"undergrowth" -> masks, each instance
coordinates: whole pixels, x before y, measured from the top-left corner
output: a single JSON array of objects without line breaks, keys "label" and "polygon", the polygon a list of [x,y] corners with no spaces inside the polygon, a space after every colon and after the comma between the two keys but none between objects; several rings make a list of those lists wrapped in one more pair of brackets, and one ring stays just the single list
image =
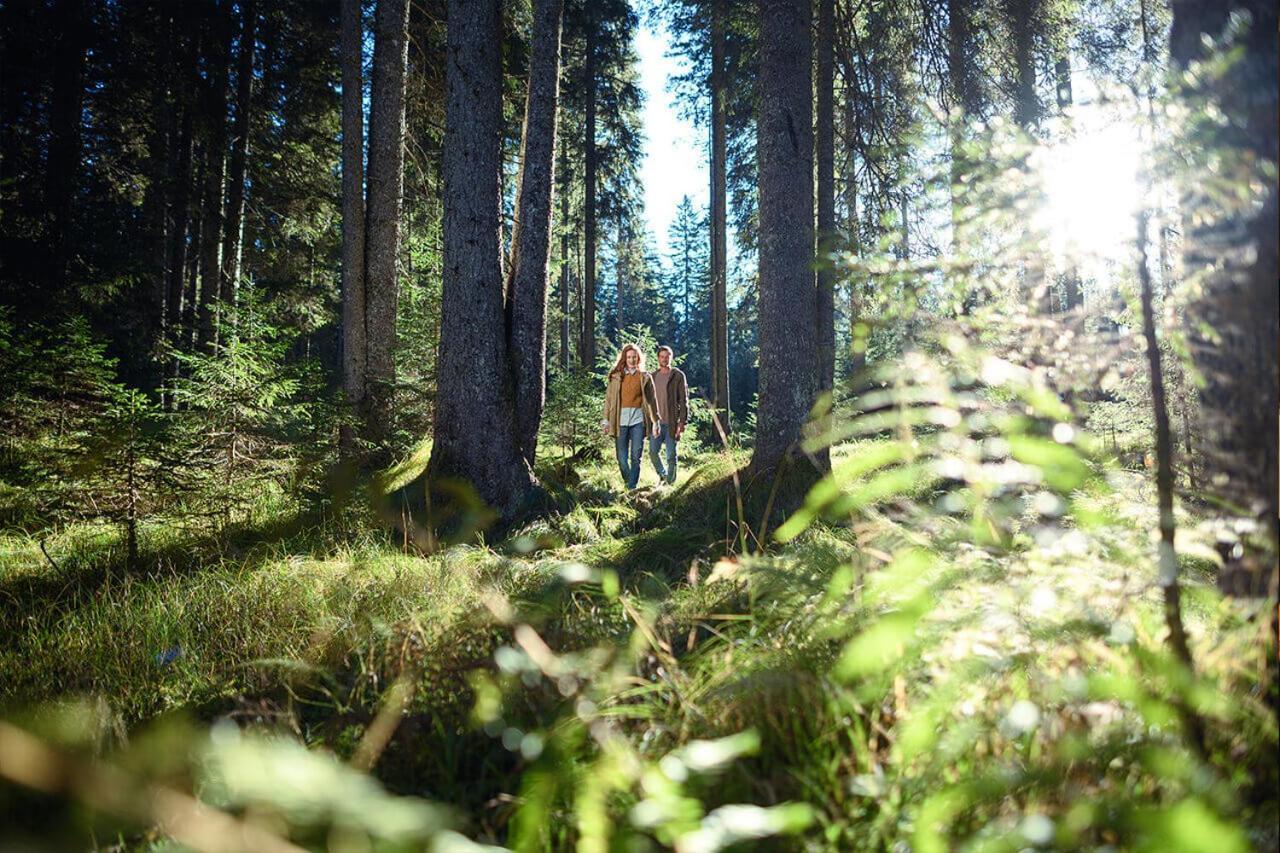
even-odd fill
[{"label": "undergrowth", "polygon": [[[1092,463],[1083,445],[1039,440],[1035,419],[1006,423],[1003,449],[950,420],[906,443],[881,431],[845,436],[833,454],[834,473],[764,550],[753,543],[758,520],[737,506],[734,475],[747,460],[737,453],[691,455],[674,487],[647,484],[627,495],[609,462],[577,462],[573,502],[490,546],[459,545],[426,556],[374,528],[274,500],[218,536],[156,524],[142,526],[138,570],[128,570],[116,528],[74,523],[38,539],[15,532],[0,539],[0,699],[4,715],[47,738],[70,763],[96,755],[191,792],[217,791],[233,815],[278,814],[274,830],[309,846],[333,846],[333,831],[364,833],[376,849],[408,849],[428,838],[466,848],[466,837],[528,850],[634,844],[703,851],[771,836],[796,849],[1039,849],[1090,846],[1232,850],[1275,843],[1275,686],[1266,682],[1265,613],[1215,592],[1212,528],[1181,514],[1185,614],[1198,670],[1190,675],[1162,651],[1163,617],[1150,537],[1155,510],[1141,476]],[[381,786],[360,795],[403,811],[414,831],[386,838],[322,793],[300,812],[278,791],[251,789],[238,761],[269,769],[325,756],[371,770]],[[3,808],[30,839],[54,816],[134,848],[158,840],[151,811],[127,819],[75,788],[37,801],[8,789]],[[1188,703],[1208,724],[1207,752],[1198,755],[1181,732],[1178,703]],[[178,727],[193,761],[176,763],[153,733]],[[988,477],[1022,464],[1016,489]],[[422,797],[457,811],[421,811]],[[951,400],[968,419],[979,403]]]}]

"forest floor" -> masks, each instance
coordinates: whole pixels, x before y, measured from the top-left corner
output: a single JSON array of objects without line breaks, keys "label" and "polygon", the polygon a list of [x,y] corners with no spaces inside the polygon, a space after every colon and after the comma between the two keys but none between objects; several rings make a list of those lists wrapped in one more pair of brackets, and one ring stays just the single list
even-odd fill
[{"label": "forest floor", "polygon": [[[760,833],[797,831],[809,848],[889,847],[904,839],[919,851],[985,843],[1000,849],[1107,844],[1165,849],[1263,849],[1276,844],[1276,723],[1264,700],[1266,615],[1261,606],[1224,599],[1215,590],[1211,527],[1180,514],[1184,614],[1199,672],[1190,680],[1164,657],[1162,591],[1156,580],[1154,489],[1141,472],[1112,471],[1105,489],[1076,500],[1096,522],[1025,529],[1002,547],[974,545],[973,520],[935,511],[926,484],[874,504],[841,523],[815,522],[785,546],[751,556],[738,547],[731,474],[745,456],[707,453],[683,460],[677,485],[657,486],[647,459],[641,488],[624,496],[612,462],[583,463],[566,478],[553,452],[544,477],[572,481],[572,502],[496,546],[458,545],[424,557],[369,525],[318,519],[278,495],[217,534],[158,523],[143,531],[144,572],[124,573],[118,532],[96,523],[72,525],[42,539],[15,533],[0,537],[0,701],[4,716],[55,718],[54,708],[88,708],[89,738],[99,753],[117,749],[149,724],[179,714],[201,726],[221,717],[293,736],[342,760],[368,765],[389,790],[452,805],[470,837],[531,848],[572,846],[593,833],[635,832],[674,845],[691,832],[726,832],[707,813],[730,804],[808,803],[808,813]],[[755,734],[736,761],[698,767],[687,747],[749,730]],[[1207,758],[1189,748],[1179,720],[1185,705],[1207,720]],[[378,728],[390,688],[406,711],[392,729]],[[693,812],[652,817],[640,805],[681,802]],[[679,778],[675,795],[654,792],[651,769]],[[683,756],[691,778],[669,772],[672,756]],[[623,749],[627,773],[605,762]],[[603,785],[606,808],[584,792]],[[836,462],[867,448],[838,448]]]}]

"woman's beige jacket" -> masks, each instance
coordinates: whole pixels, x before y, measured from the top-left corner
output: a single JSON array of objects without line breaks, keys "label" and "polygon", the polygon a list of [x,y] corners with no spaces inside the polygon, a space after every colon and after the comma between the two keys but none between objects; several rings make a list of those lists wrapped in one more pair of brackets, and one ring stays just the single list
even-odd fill
[{"label": "woman's beige jacket", "polygon": [[[622,373],[618,372],[609,374],[604,407],[603,425],[607,425],[608,434],[616,438],[619,433],[619,423],[621,407],[621,387]],[[653,423],[657,421],[657,402],[656,391],[652,377],[648,372],[642,371],[642,408],[644,419],[646,437],[650,433]]]}]

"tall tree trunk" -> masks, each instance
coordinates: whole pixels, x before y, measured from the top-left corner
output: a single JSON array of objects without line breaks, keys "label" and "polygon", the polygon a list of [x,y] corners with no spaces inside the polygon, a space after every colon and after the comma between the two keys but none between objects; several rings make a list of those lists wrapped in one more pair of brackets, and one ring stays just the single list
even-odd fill
[{"label": "tall tree trunk", "polygon": [[597,229],[596,213],[597,171],[596,122],[597,117],[596,44],[597,38],[595,17],[588,12],[585,46],[585,129],[584,150],[585,170],[584,204],[585,254],[582,305],[583,317],[579,350],[583,367],[589,370],[593,369],[596,357],[596,269]]},{"label": "tall tree trunk", "polygon": [[[842,67],[844,82],[842,104],[842,122],[845,139],[844,194],[846,217],[846,237],[851,254],[857,259],[861,254],[860,228],[858,206],[857,166],[856,155],[859,139],[855,100],[856,90],[853,63],[847,58]],[[860,291],[862,275],[851,271],[848,276],[848,298],[850,354],[849,373],[856,389],[859,375],[865,368],[865,334],[858,333],[861,322]]]},{"label": "tall tree trunk", "polygon": [[[569,270],[570,266],[569,245],[569,181],[562,177],[564,185],[560,194],[560,270],[559,293],[560,318],[559,335],[560,342],[559,363],[562,372],[567,372],[570,364],[570,306],[569,293],[570,281]],[[567,144],[567,133],[560,138],[561,156],[561,174],[566,177],[568,167]]]},{"label": "tall tree trunk", "polygon": [[1036,92],[1035,63],[1035,43],[1040,0],[1006,0],[1008,17],[1013,39],[1013,59],[1015,70],[1015,96],[1014,100],[1015,120],[1024,131],[1031,133],[1039,124],[1041,109]]},{"label": "tall tree trunk", "polygon": [[166,340],[170,353],[166,366],[166,405],[173,409],[172,387],[179,374],[179,360],[176,354],[185,349],[183,330],[188,308],[184,303],[184,277],[188,264],[189,249],[188,236],[191,226],[191,200],[193,152],[193,111],[189,103],[181,108],[182,114],[175,137],[172,154],[171,183],[167,231],[165,303],[164,308]]},{"label": "tall tree trunk", "polygon": [[727,184],[725,51],[726,0],[712,0],[711,43],[711,160],[710,164],[711,240],[710,254],[711,312],[710,356],[711,390],[713,409],[722,429],[727,435],[731,429],[728,371],[727,298]]},{"label": "tall tree trunk", "polygon": [[364,424],[367,437],[376,445],[383,445],[392,433],[394,414],[396,319],[401,226],[405,129],[405,101],[408,47],[408,0],[378,0],[375,22],[375,43],[370,115],[366,225],[366,267],[365,290],[366,362]]},{"label": "tall tree trunk", "polygon": [[[1035,41],[1039,25],[1041,0],[1006,0],[1006,14],[1013,37],[1013,59],[1015,71],[1014,119],[1030,141],[1034,141],[1034,135],[1040,121],[1041,109],[1036,90],[1035,65]],[[1025,217],[1022,237],[1023,267],[1023,293],[1029,305],[1033,305],[1039,314],[1048,311],[1048,297],[1045,275],[1043,251],[1043,236],[1030,225],[1030,217]],[[1038,206],[1040,199],[1028,166],[1024,164],[1027,181],[1026,191],[1032,195],[1032,207]]]},{"label": "tall tree trunk", "polygon": [[230,0],[212,0],[207,21],[210,38],[209,73],[202,110],[205,124],[205,165],[201,247],[202,251],[197,326],[197,344],[202,351],[211,351],[218,338],[218,312],[221,289],[221,256],[225,182],[227,159],[227,102],[232,28],[230,24]]},{"label": "tall tree trunk", "polygon": [[[1153,290],[1148,262],[1147,239],[1149,216],[1144,208],[1137,217],[1137,241],[1143,330],[1146,346],[1152,396],[1157,468],[1157,490],[1160,535],[1159,554],[1159,583],[1163,590],[1166,627],[1169,632],[1169,642],[1176,658],[1191,672],[1194,668],[1181,615],[1179,573],[1175,542],[1176,529],[1173,505],[1173,447],[1160,353],[1155,327],[1153,304]],[[1205,748],[1203,723],[1195,712],[1182,700],[1177,703],[1189,738],[1203,758]]]},{"label": "tall tree trunk", "polygon": [[816,290],[813,274],[813,126],[811,12],[809,0],[760,0],[760,58],[757,144],[759,163],[759,396],[753,468],[758,473],[774,472],[793,451],[813,402],[815,383],[815,343],[812,329]]},{"label": "tall tree trunk", "polygon": [[85,88],[85,67],[91,24],[85,0],[58,0],[53,7],[58,29],[49,112],[50,135],[45,176],[45,205],[48,217],[49,285],[47,296],[56,301],[66,288],[70,261],[69,235],[75,206],[75,194],[79,183],[81,152],[81,127]]},{"label": "tall tree trunk", "polygon": [[514,373],[517,441],[527,462],[532,466],[536,458],[537,437],[545,401],[546,351],[546,318],[549,252],[550,248],[560,53],[560,37],[563,0],[534,0],[533,25],[521,161],[512,248],[508,311],[512,368]]},{"label": "tall tree trunk", "polygon": [[[816,48],[816,109],[815,152],[817,176],[816,183],[816,246],[817,254],[815,323],[816,333],[816,390],[818,394],[829,393],[834,389],[835,355],[835,306],[834,297],[835,275],[830,256],[837,242],[835,218],[834,36],[834,0],[819,0]],[[829,450],[824,448],[814,454],[821,469],[830,470]],[[821,424],[824,433],[829,426],[829,417]]]},{"label": "tall tree trunk", "polygon": [[[974,43],[973,0],[948,0],[948,74],[953,114],[949,117],[950,173],[950,212],[952,231],[952,254],[954,261],[973,251],[973,237],[968,228],[970,216],[968,179],[973,167],[966,152],[968,123],[976,120],[981,110],[981,98],[974,59]],[[962,310],[969,305],[969,272],[958,272],[953,293],[961,300]]]},{"label": "tall tree trunk", "polygon": [[[245,0],[241,7],[243,18],[237,57],[236,112],[232,138],[227,213],[223,247],[221,287],[221,303],[228,308],[234,308],[237,300],[241,271],[249,141],[252,106],[253,72],[258,19],[257,0]],[[229,322],[234,323],[234,314]]]},{"label": "tall tree trunk", "polygon": [[[180,64],[174,50],[174,24],[172,11],[161,8],[157,25],[160,37],[154,68],[156,75],[151,104],[154,125],[148,140],[148,152],[150,180],[145,205],[153,239],[153,276],[146,288],[145,303],[148,307],[145,348],[148,353],[156,352],[156,343],[166,339],[168,317],[167,302],[172,194],[175,140],[177,133],[177,108],[173,96],[173,84],[180,79]],[[162,403],[166,395],[163,386],[164,364],[154,365],[159,371]]]},{"label": "tall tree trunk", "polygon": [[[1056,92],[1058,108],[1064,115],[1069,133],[1073,133],[1072,126],[1073,89],[1071,75],[1070,57],[1065,48],[1055,63]],[[1063,275],[1063,308],[1068,312],[1083,306],[1083,296],[1079,271],[1075,256],[1075,246],[1068,246],[1066,265]]]},{"label": "tall tree trunk", "polygon": [[[362,53],[363,35],[361,0],[342,0],[340,46],[342,90],[341,114],[342,136],[342,264],[341,274],[343,390],[349,405],[362,412],[364,404],[367,350],[365,311],[365,232]],[[352,430],[345,429],[342,437],[343,453],[349,458],[354,452]]]},{"label": "tall tree trunk", "polygon": [[429,478],[434,487],[462,481],[505,520],[516,515],[536,484],[517,442],[505,325],[500,233],[501,197],[502,84],[500,0],[449,0],[447,28],[446,125],[444,144],[444,258],[439,386]]},{"label": "tall tree trunk", "polygon": [[614,331],[619,344],[625,327],[624,310],[624,300],[626,292],[625,273],[626,256],[629,249],[628,243],[624,233],[624,224],[620,215],[616,221],[617,229],[615,244],[615,294]]},{"label": "tall tree trunk", "polygon": [[573,251],[575,262],[574,291],[575,307],[575,328],[579,343],[579,356],[584,369],[588,366],[583,350],[586,340],[584,284],[585,277],[584,244],[583,233],[575,230]]},{"label": "tall tree trunk", "polygon": [[203,242],[205,234],[203,226],[204,210],[199,189],[205,185],[205,176],[207,172],[206,153],[202,146],[194,155],[196,170],[192,187],[193,193],[188,230],[190,238],[183,269],[183,283],[181,335],[181,349],[185,352],[193,351],[197,342],[197,311]]},{"label": "tall tree trunk", "polygon": [[[1233,16],[1248,12],[1250,27],[1240,40],[1241,55],[1223,75],[1188,76],[1192,103],[1203,97],[1228,120],[1198,141],[1230,163],[1247,165],[1257,177],[1246,203],[1224,209],[1220,199],[1210,199],[1203,188],[1213,177],[1194,173],[1185,176],[1182,204],[1189,225],[1183,241],[1183,271],[1201,280],[1202,295],[1188,311],[1192,354],[1206,382],[1201,393],[1206,415],[1202,483],[1219,483],[1217,494],[1256,518],[1271,543],[1270,552],[1246,557],[1248,576],[1239,591],[1276,596],[1277,498],[1277,412],[1280,407],[1280,376],[1275,355],[1280,347],[1277,234],[1280,229],[1275,179],[1262,179],[1262,164],[1279,160],[1277,85],[1277,4],[1263,0],[1236,0],[1213,4],[1175,0],[1170,52],[1177,68],[1185,71],[1203,57],[1207,38],[1220,39]],[[1211,336],[1197,331],[1202,323],[1214,330]],[[1269,663],[1277,665],[1273,647]]]}]

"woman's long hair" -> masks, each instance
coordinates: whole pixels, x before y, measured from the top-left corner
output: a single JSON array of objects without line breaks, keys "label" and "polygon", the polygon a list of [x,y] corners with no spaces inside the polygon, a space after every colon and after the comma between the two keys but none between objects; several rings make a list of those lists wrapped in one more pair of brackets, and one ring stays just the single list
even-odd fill
[{"label": "woman's long hair", "polygon": [[620,374],[626,369],[626,358],[628,351],[634,350],[638,356],[638,362],[637,369],[643,372],[645,365],[645,356],[643,351],[637,344],[631,343],[626,343],[620,350],[616,361],[612,369],[610,370],[609,375]]}]

